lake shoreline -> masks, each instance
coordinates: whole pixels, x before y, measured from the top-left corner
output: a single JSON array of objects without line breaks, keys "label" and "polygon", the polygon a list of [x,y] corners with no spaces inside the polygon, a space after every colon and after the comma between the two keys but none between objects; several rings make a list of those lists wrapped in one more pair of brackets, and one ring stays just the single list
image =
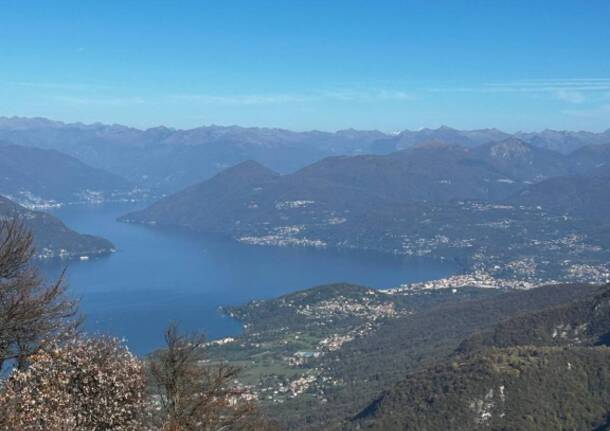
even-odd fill
[{"label": "lake shoreline", "polygon": [[44,274],[51,278],[68,265],[67,280],[70,294],[81,301],[81,309],[87,317],[84,330],[92,332],[100,332],[126,339],[129,347],[137,354],[146,354],[161,346],[163,329],[169,321],[177,321],[185,331],[202,331],[212,340],[241,333],[241,324],[220,313],[218,307],[241,306],[252,300],[272,299],[285,294],[319,285],[340,282],[359,284],[377,289],[392,288],[404,283],[442,278],[459,272],[459,267],[449,262],[438,262],[423,258],[406,258],[378,253],[346,250],[264,247],[244,244],[212,234],[204,235],[177,229],[155,228],[116,221],[117,217],[145,204],[144,202],[73,206],[55,209],[51,212],[69,226],[81,232],[106,237],[116,245],[118,251],[106,256],[98,256],[85,260],[41,262]]}]

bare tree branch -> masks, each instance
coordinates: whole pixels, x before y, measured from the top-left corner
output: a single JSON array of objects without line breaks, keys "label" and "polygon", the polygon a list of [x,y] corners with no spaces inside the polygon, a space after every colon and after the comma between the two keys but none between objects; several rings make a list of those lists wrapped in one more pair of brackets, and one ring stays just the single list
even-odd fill
[{"label": "bare tree branch", "polygon": [[177,431],[264,430],[272,428],[259,415],[255,405],[235,386],[234,381],[240,370],[225,363],[207,364],[203,361],[204,355],[205,338],[202,334],[181,335],[175,324],[170,324],[165,335],[166,347],[152,356],[150,363],[150,371],[153,394],[159,395],[160,413],[156,418],[156,424],[162,431]]},{"label": "bare tree branch", "polygon": [[31,261],[34,251],[32,236],[19,219],[0,220],[0,372],[8,362],[14,362],[20,368],[24,368],[30,355],[34,353],[46,342],[63,334],[74,332],[81,322],[77,317],[78,303],[65,297],[66,287],[63,274],[53,283],[45,284],[42,280],[37,269],[33,267]]}]

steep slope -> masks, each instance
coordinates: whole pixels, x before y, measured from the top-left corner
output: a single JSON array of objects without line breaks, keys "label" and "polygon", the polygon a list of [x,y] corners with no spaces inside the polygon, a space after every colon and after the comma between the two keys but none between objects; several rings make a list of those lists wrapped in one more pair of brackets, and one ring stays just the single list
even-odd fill
[{"label": "steep slope", "polygon": [[29,210],[5,198],[0,195],[0,218],[21,218],[33,233],[37,256],[41,258],[62,257],[72,257],[98,255],[114,252],[114,245],[106,240],[95,236],[80,234],[66,227],[61,221],[47,213]]},{"label": "steep slope", "polygon": [[610,346],[610,284],[592,295],[569,304],[550,308],[539,312],[513,318],[499,324],[491,331],[478,334],[466,340],[459,348],[459,352],[472,352],[488,347],[510,347],[522,345],[551,346],[569,346],[578,345],[585,346],[606,345]]},{"label": "steep slope", "polygon": [[346,429],[395,430],[416,430],[439,431],[449,429],[457,431],[484,430],[587,430],[604,429],[610,409],[610,349],[606,348],[515,347],[506,349],[493,349],[457,360],[411,375],[369,407]]},{"label": "steep slope", "polygon": [[131,191],[132,187],[127,181],[113,174],[88,166],[74,158],[56,151],[15,145],[0,145],[0,193],[9,196],[22,203],[35,205],[47,202],[76,202],[101,200],[126,195]]},{"label": "steep slope", "polygon": [[569,163],[566,157],[557,152],[542,148],[535,147],[520,140],[515,138],[511,138],[498,142],[489,143],[478,147],[475,150],[477,157],[486,162],[507,176],[513,178],[523,181],[534,182],[538,182],[547,178],[563,175],[567,175],[570,171]]},{"label": "steep slope", "polygon": [[560,131],[547,129],[539,132],[520,132],[515,134],[516,137],[534,146],[556,151],[564,154],[568,154],[582,147],[589,145],[601,145],[610,143],[610,128],[604,132],[598,133],[583,131]]},{"label": "steep slope", "polygon": [[164,198],[142,211],[135,212],[122,217],[121,221],[165,225],[178,226],[198,230],[225,233],[234,229],[238,221],[247,218],[248,214],[258,209],[252,205],[252,199],[263,191],[280,176],[276,173],[253,161],[247,161],[223,171],[209,180]]},{"label": "steep slope", "polygon": [[574,302],[515,317],[500,323],[493,329],[466,339],[446,362],[410,375],[383,394],[345,426],[349,429],[375,429],[392,430],[417,429],[440,430],[448,428],[459,430],[550,429],[567,429],[584,430],[607,429],[610,410],[610,351],[608,347],[610,328],[610,285],[598,288]]}]

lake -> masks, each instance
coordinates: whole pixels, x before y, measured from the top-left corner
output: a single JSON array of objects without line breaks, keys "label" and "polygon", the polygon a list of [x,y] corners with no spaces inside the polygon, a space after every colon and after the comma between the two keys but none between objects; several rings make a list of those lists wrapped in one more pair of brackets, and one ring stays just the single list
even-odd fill
[{"label": "lake", "polygon": [[420,281],[445,277],[457,271],[453,264],[421,259],[410,259],[376,254],[295,248],[274,248],[243,245],[230,240],[174,230],[120,223],[116,221],[116,217],[145,206],[141,204],[110,204],[91,206],[69,206],[51,211],[70,227],[80,232],[102,236],[112,241],[118,247],[115,254],[86,261],[48,262],[41,265],[46,275],[58,274],[63,265],[68,265],[67,278],[71,295],[80,299],[81,310],[86,316],[85,329],[90,332],[100,332],[123,338],[134,352],[142,355],[162,345],[162,330],[173,319],[185,330],[202,330],[212,339],[240,333],[240,324],[218,313],[218,306],[242,304],[253,299],[270,298],[316,285],[334,282],[352,282],[376,288],[390,288],[405,282]]}]

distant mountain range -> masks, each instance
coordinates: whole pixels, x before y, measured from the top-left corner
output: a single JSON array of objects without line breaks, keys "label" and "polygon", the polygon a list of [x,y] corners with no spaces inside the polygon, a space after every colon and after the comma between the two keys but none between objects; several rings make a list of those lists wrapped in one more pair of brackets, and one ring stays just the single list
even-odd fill
[{"label": "distant mountain range", "polygon": [[503,277],[579,280],[589,277],[602,282],[610,269],[610,225],[607,221],[609,195],[607,169],[610,165],[610,132],[550,132],[509,134],[493,129],[462,131],[444,127],[388,135],[377,131],[299,132],[277,129],[208,126],[189,130],[176,130],[162,127],[144,130],[117,125],[69,124],[42,119],[0,117],[0,194],[33,208],[61,203],[136,198],[133,188],[152,188],[155,194],[168,195],[146,209],[123,217],[123,221],[174,226],[226,235],[248,244],[360,249],[455,260],[466,269],[482,268]]},{"label": "distant mountain range", "polygon": [[499,275],[521,278],[544,275],[546,280],[570,276],[587,277],[573,265],[605,265],[610,257],[610,242],[604,233],[610,229],[607,221],[610,184],[603,172],[607,146],[588,146],[569,156],[537,147],[514,138],[473,148],[436,142],[420,145],[387,155],[336,156],[323,159],[291,174],[281,175],[254,161],[244,162],[222,172],[211,179],[164,198],[145,209],[122,217],[122,221],[181,227],[198,231],[220,233],[246,243],[262,245],[327,247],[374,250],[388,253],[454,259],[471,269],[483,267]]},{"label": "distant mountain range", "polygon": [[405,149],[420,144],[435,140],[470,147],[474,147],[485,144],[503,141],[510,137],[515,138],[537,147],[555,151],[564,154],[568,154],[584,146],[610,143],[610,129],[600,133],[595,133],[583,131],[568,131],[544,130],[540,132],[519,132],[511,134],[495,129],[465,130],[458,130],[444,126],[437,129],[423,129],[416,131],[405,130],[394,136],[376,141],[372,150],[384,153]]},{"label": "distant mountain range", "polygon": [[40,258],[67,258],[107,254],[114,251],[114,245],[106,240],[98,237],[78,233],[68,228],[58,219],[47,213],[29,210],[0,195],[0,218],[20,218],[32,232],[36,249],[36,256]]},{"label": "distant mountain range", "polygon": [[57,150],[73,156],[92,166],[98,167],[126,178],[135,183],[161,191],[175,191],[210,177],[223,169],[245,160],[254,159],[282,172],[289,172],[331,154],[354,154],[368,148],[371,143],[386,136],[382,132],[346,130],[335,133],[317,132],[295,132],[278,129],[209,126],[188,130],[179,130],[162,127],[143,130],[117,125],[101,125],[66,124],[43,119],[13,118],[0,118],[0,141]]},{"label": "distant mountain range", "polygon": [[43,207],[60,203],[93,202],[128,196],[134,190],[134,185],[116,175],[88,166],[75,158],[59,152],[59,151],[7,144],[3,145],[0,141],[0,193],[25,205],[36,207]]},{"label": "distant mountain range", "polygon": [[[596,286],[589,283],[610,281],[610,133],[550,131],[510,134],[494,129],[461,131],[445,127],[387,135],[378,131],[292,132],[287,130],[212,126],[188,130],[160,128],[142,130],[116,125],[65,124],[44,119],[0,118],[0,192],[33,206],[118,195],[130,196],[133,185],[168,194],[147,208],[121,217],[121,221],[218,233],[247,244],[352,249],[455,261],[464,271],[491,277],[507,290],[478,288],[469,284],[455,288],[374,290],[346,284],[318,287],[265,301],[257,301],[224,310],[246,325],[239,337],[209,344],[210,358],[242,364],[258,377],[261,399],[267,408],[289,429],[322,429],[329,424],[344,430],[512,430],[569,429],[610,430],[610,285]],[[74,232],[51,215],[27,209],[0,196],[0,217],[21,217],[33,231],[39,257],[79,257],[113,252],[114,245],[103,239]],[[548,280],[553,284],[525,291],[513,289],[516,280],[532,286]],[[556,285],[570,279],[584,284]]]},{"label": "distant mountain range", "polygon": [[610,143],[610,130],[602,133],[555,131],[547,130],[535,133],[517,133],[513,135],[494,129],[462,131],[445,127],[402,132],[394,135],[373,131],[344,130],[333,133],[316,131],[296,132],[282,129],[209,126],[186,130],[180,130],[161,127],[144,130],[118,125],[90,124],[68,124],[40,118],[14,118],[0,118],[0,142],[58,150],[77,158],[87,164],[114,173],[139,185],[161,192],[173,192],[206,179],[226,168],[247,160],[254,160],[280,173],[292,172],[326,157],[334,155],[385,154],[436,141],[449,145],[471,147],[504,141],[511,136],[533,146],[566,154],[585,146]]}]

